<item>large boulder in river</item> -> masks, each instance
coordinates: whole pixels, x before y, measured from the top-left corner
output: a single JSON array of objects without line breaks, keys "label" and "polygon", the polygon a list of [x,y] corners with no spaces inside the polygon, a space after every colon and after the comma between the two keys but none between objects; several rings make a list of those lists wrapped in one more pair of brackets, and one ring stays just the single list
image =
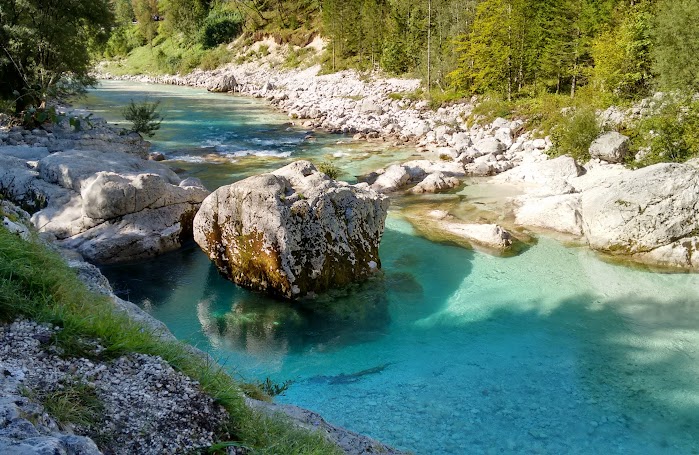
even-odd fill
[{"label": "large boulder in river", "polygon": [[335,181],[320,172],[309,161],[297,161],[276,171],[251,177],[228,186],[221,187],[205,199],[194,221],[194,238],[225,276],[239,285],[291,299],[300,298],[365,279],[381,266],[378,251],[389,203],[388,198],[369,189]]},{"label": "large boulder in river", "polygon": [[225,93],[229,92],[234,91],[237,86],[237,82],[235,78],[232,74],[223,74],[209,82],[206,87],[209,92],[220,93]]},{"label": "large boulder in river", "polygon": [[594,249],[614,254],[630,255],[635,260],[657,265],[693,269],[699,269],[699,170],[689,165],[664,163],[602,179],[594,188],[587,189],[582,195],[582,207],[583,229],[590,246]]}]

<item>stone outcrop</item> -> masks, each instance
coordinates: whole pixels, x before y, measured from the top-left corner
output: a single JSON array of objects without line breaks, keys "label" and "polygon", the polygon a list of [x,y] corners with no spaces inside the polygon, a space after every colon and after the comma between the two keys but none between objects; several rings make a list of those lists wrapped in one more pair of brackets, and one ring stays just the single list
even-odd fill
[{"label": "stone outcrop", "polygon": [[238,84],[235,78],[232,74],[223,74],[211,80],[206,87],[208,91],[216,93],[223,93],[230,92],[234,91]]},{"label": "stone outcrop", "polygon": [[617,132],[607,132],[594,140],[589,149],[590,156],[611,163],[623,163],[628,151],[629,138]]},{"label": "stone outcrop", "polygon": [[614,254],[631,255],[632,259],[664,266],[699,269],[699,174],[699,170],[689,165],[664,163],[604,179],[597,186],[582,193],[582,212],[584,233],[590,246],[594,249]]},{"label": "stone outcrop", "polygon": [[184,240],[191,237],[191,222],[201,202],[209,193],[199,182],[180,182],[180,178],[166,166],[118,151],[71,150],[49,154],[32,165],[24,159],[0,155],[0,192],[32,213],[32,223],[41,231],[55,236],[63,245],[77,250],[93,263],[112,263],[142,259],[178,248]]},{"label": "stone outcrop", "polygon": [[521,197],[517,201],[518,206],[515,210],[515,220],[518,225],[547,229],[576,236],[582,236],[582,222],[580,194],[564,194],[544,197],[528,196]]},{"label": "stone outcrop", "polygon": [[308,161],[297,161],[271,173],[254,176],[228,186],[221,187],[205,199],[194,221],[194,238],[222,273],[237,284],[292,299],[300,298],[367,278],[381,266],[378,251],[388,207],[388,199],[371,190],[335,181],[320,172]]},{"label": "stone outcrop", "polygon": [[382,193],[389,193],[404,189],[411,185],[415,185],[411,192],[418,193],[432,193],[447,190],[460,185],[459,177],[465,177],[463,165],[457,162],[436,162],[428,160],[414,160],[399,164],[392,165],[384,169],[380,169],[368,177],[368,182],[373,190]]}]

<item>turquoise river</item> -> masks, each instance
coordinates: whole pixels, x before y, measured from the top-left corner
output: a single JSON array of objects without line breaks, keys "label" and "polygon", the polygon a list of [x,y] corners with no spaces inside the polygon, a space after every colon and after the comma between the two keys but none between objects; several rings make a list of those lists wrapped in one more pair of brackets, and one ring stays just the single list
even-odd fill
[{"label": "turquoise river", "polygon": [[[516,257],[500,258],[420,237],[402,214],[415,201],[396,200],[389,216],[381,248],[384,277],[315,303],[294,306],[239,288],[221,277],[195,244],[148,262],[103,268],[116,290],[167,324],[175,335],[214,355],[233,375],[249,380],[294,381],[286,393],[276,400],[318,411],[329,421],[417,454],[699,454],[699,275],[653,273],[604,261],[587,249],[540,235],[537,243]],[[269,108],[265,102],[236,96],[210,94],[198,89],[106,81],[79,103],[111,122],[121,121],[121,107],[131,99],[159,100],[166,119],[153,140],[153,148],[166,154],[168,163],[184,175],[199,177],[211,189],[300,158],[334,161],[349,181],[376,168],[414,156],[415,150],[362,142],[289,126],[287,117]],[[474,215],[474,203],[493,199],[480,185],[472,184],[455,194],[421,199],[421,204],[444,207],[465,216]]]}]

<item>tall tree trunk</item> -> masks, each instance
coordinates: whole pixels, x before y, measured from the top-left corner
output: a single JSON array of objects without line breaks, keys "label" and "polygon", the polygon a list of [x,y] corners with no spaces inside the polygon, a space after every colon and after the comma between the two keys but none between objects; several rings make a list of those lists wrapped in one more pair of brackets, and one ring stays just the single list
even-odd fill
[{"label": "tall tree trunk", "polygon": [[428,19],[427,42],[427,89],[429,94],[431,86],[431,22],[432,4],[432,0],[428,0]]}]

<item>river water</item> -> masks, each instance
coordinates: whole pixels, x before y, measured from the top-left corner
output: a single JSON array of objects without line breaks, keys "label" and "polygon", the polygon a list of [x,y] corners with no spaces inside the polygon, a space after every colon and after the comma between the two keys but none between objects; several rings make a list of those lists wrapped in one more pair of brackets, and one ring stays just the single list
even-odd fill
[{"label": "river water", "polygon": [[[605,262],[585,248],[565,245],[545,237],[516,257],[500,258],[420,238],[397,207],[390,212],[381,251],[385,277],[311,304],[292,306],[240,288],[222,278],[195,244],[148,262],[103,268],[116,290],[167,324],[175,335],[212,354],[233,374],[247,380],[294,381],[279,401],[298,405],[321,413],[326,420],[418,454],[538,453],[553,454],[699,454],[699,275],[655,273]],[[264,102],[188,88],[105,82],[80,103],[112,122],[121,120],[120,107],[133,98],[159,100],[167,118],[152,142],[183,174],[200,177],[210,189],[299,158],[332,161],[343,169],[342,178],[349,180],[388,163],[403,160],[414,154],[412,149],[353,142],[346,137],[319,133],[309,139],[305,130],[289,127],[287,117],[268,108]],[[454,211],[468,205],[476,188],[448,198]]]}]

